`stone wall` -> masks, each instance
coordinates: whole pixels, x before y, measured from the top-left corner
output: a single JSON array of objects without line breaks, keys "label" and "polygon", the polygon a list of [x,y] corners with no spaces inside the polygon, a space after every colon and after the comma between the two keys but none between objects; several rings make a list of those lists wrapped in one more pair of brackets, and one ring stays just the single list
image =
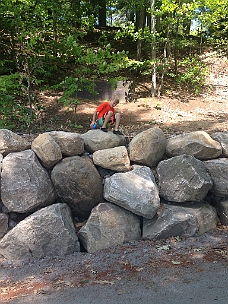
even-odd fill
[{"label": "stone wall", "polygon": [[123,135],[116,135],[111,132],[105,133],[100,130],[91,130],[83,134],[59,131],[54,131],[41,134],[30,143],[25,138],[5,129],[0,130],[1,199],[0,204],[0,254],[9,261],[20,261],[38,259],[46,256],[63,255],[82,250],[93,252],[135,240],[144,239],[166,238],[170,236],[187,237],[202,234],[216,227],[219,221],[224,225],[228,225],[228,133],[217,133],[210,135],[202,131],[193,132],[167,138],[157,126],[140,133],[129,142]]}]

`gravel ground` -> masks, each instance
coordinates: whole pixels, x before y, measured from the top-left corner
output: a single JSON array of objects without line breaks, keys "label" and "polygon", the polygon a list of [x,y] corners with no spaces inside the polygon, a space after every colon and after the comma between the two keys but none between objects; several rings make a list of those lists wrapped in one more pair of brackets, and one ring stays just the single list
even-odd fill
[{"label": "gravel ground", "polygon": [[[191,269],[191,273],[198,273],[203,271],[203,265],[208,265],[213,267],[218,263],[224,266],[224,272],[228,263],[228,227],[220,226],[214,230],[197,237],[192,237],[185,239],[177,237],[154,241],[140,241],[109,249],[91,254],[83,252],[70,255],[63,258],[60,257],[48,258],[19,265],[13,265],[9,264],[5,261],[1,261],[0,266],[0,303],[23,303],[18,300],[40,295],[47,296],[65,291],[70,292],[77,289],[92,288],[95,290],[107,286],[115,288],[115,293],[127,293],[128,288],[134,288],[134,284],[143,282],[143,286],[149,288],[156,282],[156,276],[162,276],[163,283],[167,282],[176,278],[189,269]],[[126,290],[126,282],[130,285]]]},{"label": "gravel ground", "polygon": [[146,280],[134,280],[134,278],[120,281],[112,285],[88,285],[81,288],[69,288],[59,292],[55,292],[51,294],[38,294],[14,300],[10,304],[24,304],[28,303],[39,304],[73,304],[77,303],[84,304],[130,304],[146,304],[150,303],[163,304],[191,304],[195,303],[206,304],[227,304],[228,294],[228,270],[221,262],[212,265],[208,263],[201,265],[200,271],[196,272],[191,266],[181,271],[173,269],[167,270],[163,268],[158,272],[149,274]]}]

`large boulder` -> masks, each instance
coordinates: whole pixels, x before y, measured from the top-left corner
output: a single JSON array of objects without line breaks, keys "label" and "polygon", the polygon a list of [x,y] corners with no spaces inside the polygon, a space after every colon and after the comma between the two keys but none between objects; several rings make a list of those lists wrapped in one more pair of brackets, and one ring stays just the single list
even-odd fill
[{"label": "large boulder", "polygon": [[124,244],[125,242],[129,242],[134,240],[138,240],[141,236],[140,221],[138,217],[132,213],[111,203],[101,203],[93,209],[89,218],[86,224],[79,230],[78,237],[87,252],[93,252],[115,246]]},{"label": "large boulder", "polygon": [[109,131],[107,133],[102,131],[98,129],[99,130],[90,130],[82,135],[83,140],[84,138],[85,148],[86,150],[92,153],[98,150],[102,150],[119,146],[124,146],[126,145],[126,141],[123,135],[116,135]]},{"label": "large boulder", "polygon": [[102,201],[103,187],[101,178],[98,172],[89,157],[74,156],[66,158],[59,162],[53,169],[51,174],[51,178],[59,198],[60,198],[61,202],[68,204],[75,215],[82,218],[87,218],[90,214],[92,208]]},{"label": "large boulder", "polygon": [[220,197],[227,197],[228,195],[228,159],[226,158],[220,158],[218,159],[204,161],[204,164],[209,172],[213,181],[213,186],[211,190],[211,192]]},{"label": "large boulder", "polygon": [[0,239],[5,235],[8,230],[8,215],[7,215],[4,213],[0,213]]},{"label": "large boulder", "polygon": [[147,218],[153,218],[157,211],[160,206],[160,201],[158,189],[155,180],[154,176],[149,167],[141,166],[133,166],[134,169],[131,171],[123,173],[117,173],[105,179],[104,186],[104,198],[108,201],[116,204],[140,216]]},{"label": "large boulder", "polygon": [[93,154],[93,160],[94,164],[106,169],[109,169],[114,171],[118,171],[122,172],[131,170],[130,169],[130,160],[128,156],[128,152],[126,147],[124,146],[118,146],[120,147],[115,147],[113,148],[95,151]]},{"label": "large boulder", "polygon": [[144,219],[143,222],[143,239],[165,238],[173,236],[182,236],[187,237],[201,235],[206,232],[216,227],[218,220],[216,211],[214,207],[209,204],[205,202],[194,203],[191,202],[180,205],[170,204],[162,204],[162,206],[158,216],[152,220]]},{"label": "large boulder", "polygon": [[12,131],[5,129],[0,129],[0,153],[4,156],[12,152],[17,152],[25,150],[30,148],[31,144],[23,138],[15,133],[12,132]]},{"label": "large boulder", "polygon": [[181,155],[162,161],[158,164],[157,169],[159,189],[160,196],[168,201],[181,202],[193,201],[198,202],[204,199],[208,192],[213,186],[213,182],[203,162],[190,155]]},{"label": "large boulder", "polygon": [[211,135],[212,138],[220,143],[222,147],[222,154],[224,157],[228,157],[228,132],[216,132]]},{"label": "large boulder", "polygon": [[35,154],[32,150],[24,150],[26,151],[12,153],[8,154],[3,160],[1,178],[1,197],[4,204],[8,209],[10,211],[21,213],[31,212],[37,209],[54,203],[56,198],[56,194],[48,173],[46,169],[42,167]]},{"label": "large boulder", "polygon": [[48,133],[56,142],[59,146],[63,155],[66,156],[71,156],[82,155],[84,152],[84,141],[82,138],[81,134],[71,132],[57,131],[50,131],[52,132],[48,132]]},{"label": "large boulder", "polygon": [[31,148],[36,154],[40,160],[43,166],[48,169],[52,168],[54,165],[62,159],[62,154],[61,150],[59,146],[53,138],[48,134],[42,133],[44,134],[41,134],[33,140],[31,147]]},{"label": "large boulder", "polygon": [[136,135],[131,141],[129,145],[129,154],[130,160],[147,166],[152,167],[156,166],[157,164],[162,158],[165,152],[167,141],[167,140],[163,132],[160,128],[156,127],[155,128],[151,128]]},{"label": "large boulder", "polygon": [[4,155],[0,154],[0,198],[1,196],[1,174],[2,166],[3,156]]},{"label": "large boulder", "polygon": [[182,134],[169,138],[166,148],[166,154],[169,156],[176,156],[184,154],[192,155],[198,159],[203,160],[216,158],[222,154],[222,149],[221,144],[211,138],[206,132],[202,131],[189,132],[191,133]]},{"label": "large boulder", "polygon": [[62,256],[80,251],[80,246],[71,217],[71,212],[69,208],[66,204],[54,204],[38,211],[27,217],[5,235],[0,241],[0,254],[8,260],[14,262],[34,260],[42,258],[46,256]]},{"label": "large boulder", "polygon": [[214,203],[214,207],[216,208],[218,215],[220,221],[222,225],[228,226],[228,198],[223,198],[223,199]]}]

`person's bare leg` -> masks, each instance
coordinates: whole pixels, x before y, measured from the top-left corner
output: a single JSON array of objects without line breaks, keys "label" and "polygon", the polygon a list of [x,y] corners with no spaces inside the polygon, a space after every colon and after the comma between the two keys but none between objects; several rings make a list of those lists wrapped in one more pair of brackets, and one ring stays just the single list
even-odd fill
[{"label": "person's bare leg", "polygon": [[115,125],[114,130],[117,131],[118,131],[120,122],[120,115],[121,117],[120,113],[116,113],[115,118]]},{"label": "person's bare leg", "polygon": [[109,121],[110,120],[113,113],[112,111],[109,111],[106,116],[104,122],[102,126],[102,128],[107,128],[107,125]]}]

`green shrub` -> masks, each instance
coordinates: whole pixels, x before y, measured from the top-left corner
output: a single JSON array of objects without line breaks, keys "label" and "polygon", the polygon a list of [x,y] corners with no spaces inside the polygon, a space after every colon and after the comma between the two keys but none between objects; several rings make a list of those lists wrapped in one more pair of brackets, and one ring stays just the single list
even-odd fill
[{"label": "green shrub", "polygon": [[21,86],[19,82],[19,77],[18,72],[14,74],[6,75],[0,75],[0,128],[6,128],[12,130],[18,125],[23,125],[28,120],[29,114],[29,109],[25,106],[21,100],[20,95],[22,94],[21,90]]},{"label": "green shrub", "polygon": [[205,77],[208,73],[208,70],[205,64],[201,61],[199,57],[194,57],[190,58],[186,58],[179,63],[179,71],[181,71],[179,75],[177,76],[176,80],[178,84],[182,84],[182,87],[188,91],[188,92],[191,91],[195,94],[199,94],[202,90],[205,83]]}]

